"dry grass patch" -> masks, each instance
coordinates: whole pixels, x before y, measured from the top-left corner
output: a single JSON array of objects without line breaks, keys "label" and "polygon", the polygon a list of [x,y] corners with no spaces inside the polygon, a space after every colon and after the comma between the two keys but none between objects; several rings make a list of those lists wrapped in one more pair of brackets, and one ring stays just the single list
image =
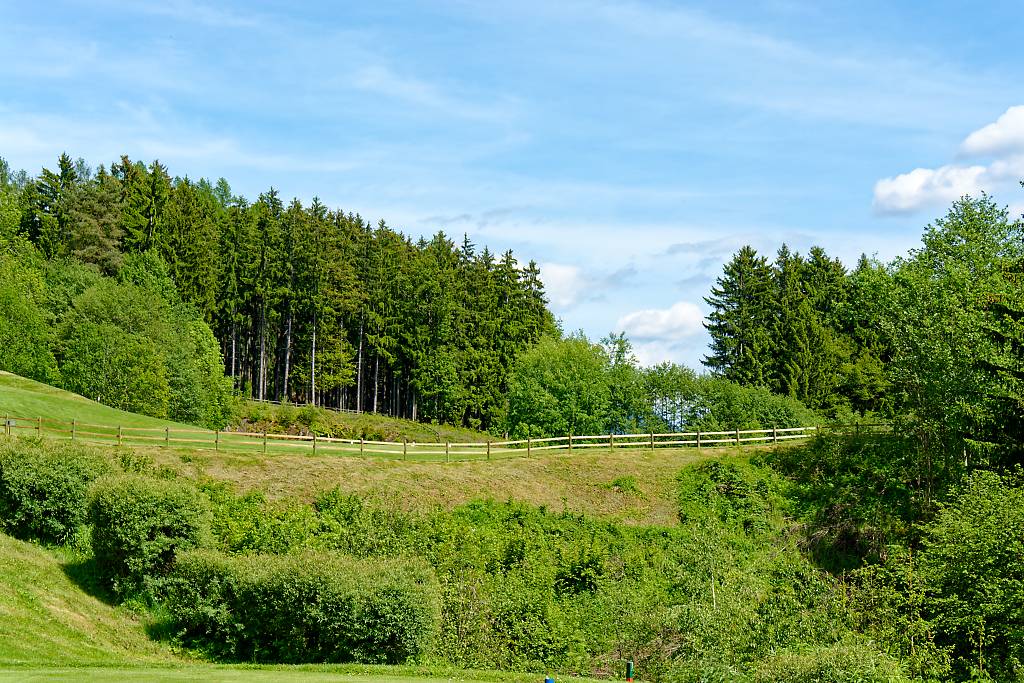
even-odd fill
[{"label": "dry grass patch", "polygon": [[[737,452],[735,448],[707,449],[620,449],[595,449],[569,454],[564,452],[500,460],[446,463],[422,463],[319,455],[275,455],[265,456],[198,451],[185,454],[179,451],[154,449],[149,451],[157,462],[194,478],[208,477],[233,483],[240,492],[258,490],[275,499],[294,497],[310,502],[318,493],[335,487],[350,493],[373,497],[406,510],[440,507],[449,508],[478,499],[513,500],[546,507],[553,511],[570,510],[628,523],[665,525],[676,523],[675,477],[683,466]],[[744,447],[743,452],[750,453],[755,447]]]}]

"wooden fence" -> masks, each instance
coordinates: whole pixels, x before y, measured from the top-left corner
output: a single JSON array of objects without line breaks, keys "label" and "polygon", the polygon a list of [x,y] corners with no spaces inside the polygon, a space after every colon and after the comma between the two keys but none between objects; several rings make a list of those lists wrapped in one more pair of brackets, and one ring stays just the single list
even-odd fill
[{"label": "wooden fence", "polygon": [[377,457],[399,460],[445,462],[496,459],[527,456],[548,451],[577,451],[596,448],[618,449],[740,446],[754,444],[772,444],[813,436],[819,428],[813,427],[674,433],[613,434],[590,436],[568,436],[499,441],[420,443],[410,441],[392,442],[311,436],[162,427],[151,428],[116,425],[101,425],[39,417],[34,418],[6,415],[3,424],[3,434],[8,436],[25,434],[123,446],[149,446],[269,454],[312,454]]}]

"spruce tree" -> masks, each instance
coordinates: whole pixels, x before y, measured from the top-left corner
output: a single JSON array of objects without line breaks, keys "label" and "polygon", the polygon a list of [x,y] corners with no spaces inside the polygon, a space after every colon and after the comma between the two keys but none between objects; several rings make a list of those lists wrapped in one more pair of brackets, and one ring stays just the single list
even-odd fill
[{"label": "spruce tree", "polygon": [[712,310],[704,324],[711,337],[711,353],[701,361],[715,373],[742,384],[762,386],[768,383],[773,350],[770,346],[770,321],[774,304],[770,269],[765,258],[758,255],[752,247],[744,246],[733,257],[705,300]]}]

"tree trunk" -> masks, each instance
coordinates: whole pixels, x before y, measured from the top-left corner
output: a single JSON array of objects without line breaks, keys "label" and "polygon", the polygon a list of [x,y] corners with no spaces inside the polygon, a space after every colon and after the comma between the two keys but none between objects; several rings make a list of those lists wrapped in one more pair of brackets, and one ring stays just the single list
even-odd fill
[{"label": "tree trunk", "polygon": [[379,364],[380,358],[378,354],[375,359],[374,383],[373,392],[373,410],[372,412],[376,414],[378,412],[379,378]]},{"label": "tree trunk", "polygon": [[316,311],[314,308],[312,331],[312,342],[311,365],[311,398],[314,405],[317,405],[316,388],[316,322],[317,318]]},{"label": "tree trunk", "polygon": [[363,323],[361,319],[360,323],[359,338],[357,360],[357,372],[356,395],[356,413],[362,413],[362,402],[363,392],[362,379],[363,375],[362,371],[363,365]]},{"label": "tree trunk", "polygon": [[266,375],[265,335],[266,323],[266,309],[265,304],[261,304],[260,319],[259,346],[259,367],[257,383],[257,397],[260,401],[265,399]]},{"label": "tree trunk", "polygon": [[289,311],[286,330],[286,335],[283,380],[283,400],[289,400],[289,385],[290,363],[290,355],[292,335],[293,314],[289,303]]}]

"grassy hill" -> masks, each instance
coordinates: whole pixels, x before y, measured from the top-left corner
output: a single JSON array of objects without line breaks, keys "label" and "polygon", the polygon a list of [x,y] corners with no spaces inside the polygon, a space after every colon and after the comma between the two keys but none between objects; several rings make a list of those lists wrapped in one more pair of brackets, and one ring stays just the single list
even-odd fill
[{"label": "grassy hill", "polygon": [[[80,434],[116,441],[118,425],[124,429],[124,441],[137,445],[162,440],[164,431],[169,429],[171,436],[199,441],[213,448],[215,438],[214,431],[116,409],[67,391],[0,370],[0,420],[5,416],[18,417],[16,433],[34,432],[37,419],[42,417],[44,427],[62,431],[60,435],[69,437],[72,419],[85,426],[79,429]],[[343,438],[399,442],[404,439],[414,443],[477,442],[486,440],[489,435],[473,430],[454,426],[426,424],[368,413],[356,414],[311,407],[264,404],[250,401],[240,404],[229,430],[286,435],[313,434]],[[244,443],[244,438],[225,433],[220,438],[220,447],[237,450],[261,450],[260,444]],[[309,444],[272,440],[267,451],[290,452],[309,450]]]},{"label": "grassy hill", "polygon": [[60,548],[46,548],[0,534],[0,680],[31,681],[160,681],[169,682],[218,681],[277,681],[375,683],[430,683],[444,681],[535,681],[537,676],[494,672],[434,670],[428,667],[341,666],[236,666],[214,665],[188,658],[147,636],[145,622],[124,607],[113,607],[95,594],[89,562],[75,552]]},{"label": "grassy hill", "polygon": [[73,393],[0,370],[0,416],[9,415],[30,419],[41,417],[54,420],[69,421],[74,419],[80,422],[108,425],[122,425],[132,427],[163,428],[169,426],[173,428],[196,429],[193,427],[112,408]]},{"label": "grassy hill", "polygon": [[[571,453],[551,451],[539,457],[443,464],[435,462],[410,462],[319,453],[315,455],[308,449],[272,443],[267,456],[259,447],[231,448],[229,438],[221,434],[221,452],[212,451],[213,432],[194,433],[212,442],[202,449],[182,447],[167,449],[125,439],[156,462],[195,479],[206,477],[232,482],[240,491],[263,490],[272,498],[295,497],[310,501],[318,492],[338,486],[349,492],[371,496],[404,508],[452,507],[476,499],[515,500],[559,510],[585,511],[596,516],[637,524],[672,524],[676,520],[675,477],[681,467],[735,450],[730,448],[708,449],[591,449]],[[75,394],[0,371],[0,414],[49,419],[161,429],[194,430],[198,428],[110,408]],[[430,439],[434,426],[364,414],[332,413],[331,418],[350,421],[372,420],[420,438]],[[253,411],[266,421],[281,420],[281,407],[257,404]],[[301,409],[284,407],[292,420]],[[469,430],[461,430],[460,437],[477,434]],[[443,432],[444,438],[452,438],[452,432]]]}]

